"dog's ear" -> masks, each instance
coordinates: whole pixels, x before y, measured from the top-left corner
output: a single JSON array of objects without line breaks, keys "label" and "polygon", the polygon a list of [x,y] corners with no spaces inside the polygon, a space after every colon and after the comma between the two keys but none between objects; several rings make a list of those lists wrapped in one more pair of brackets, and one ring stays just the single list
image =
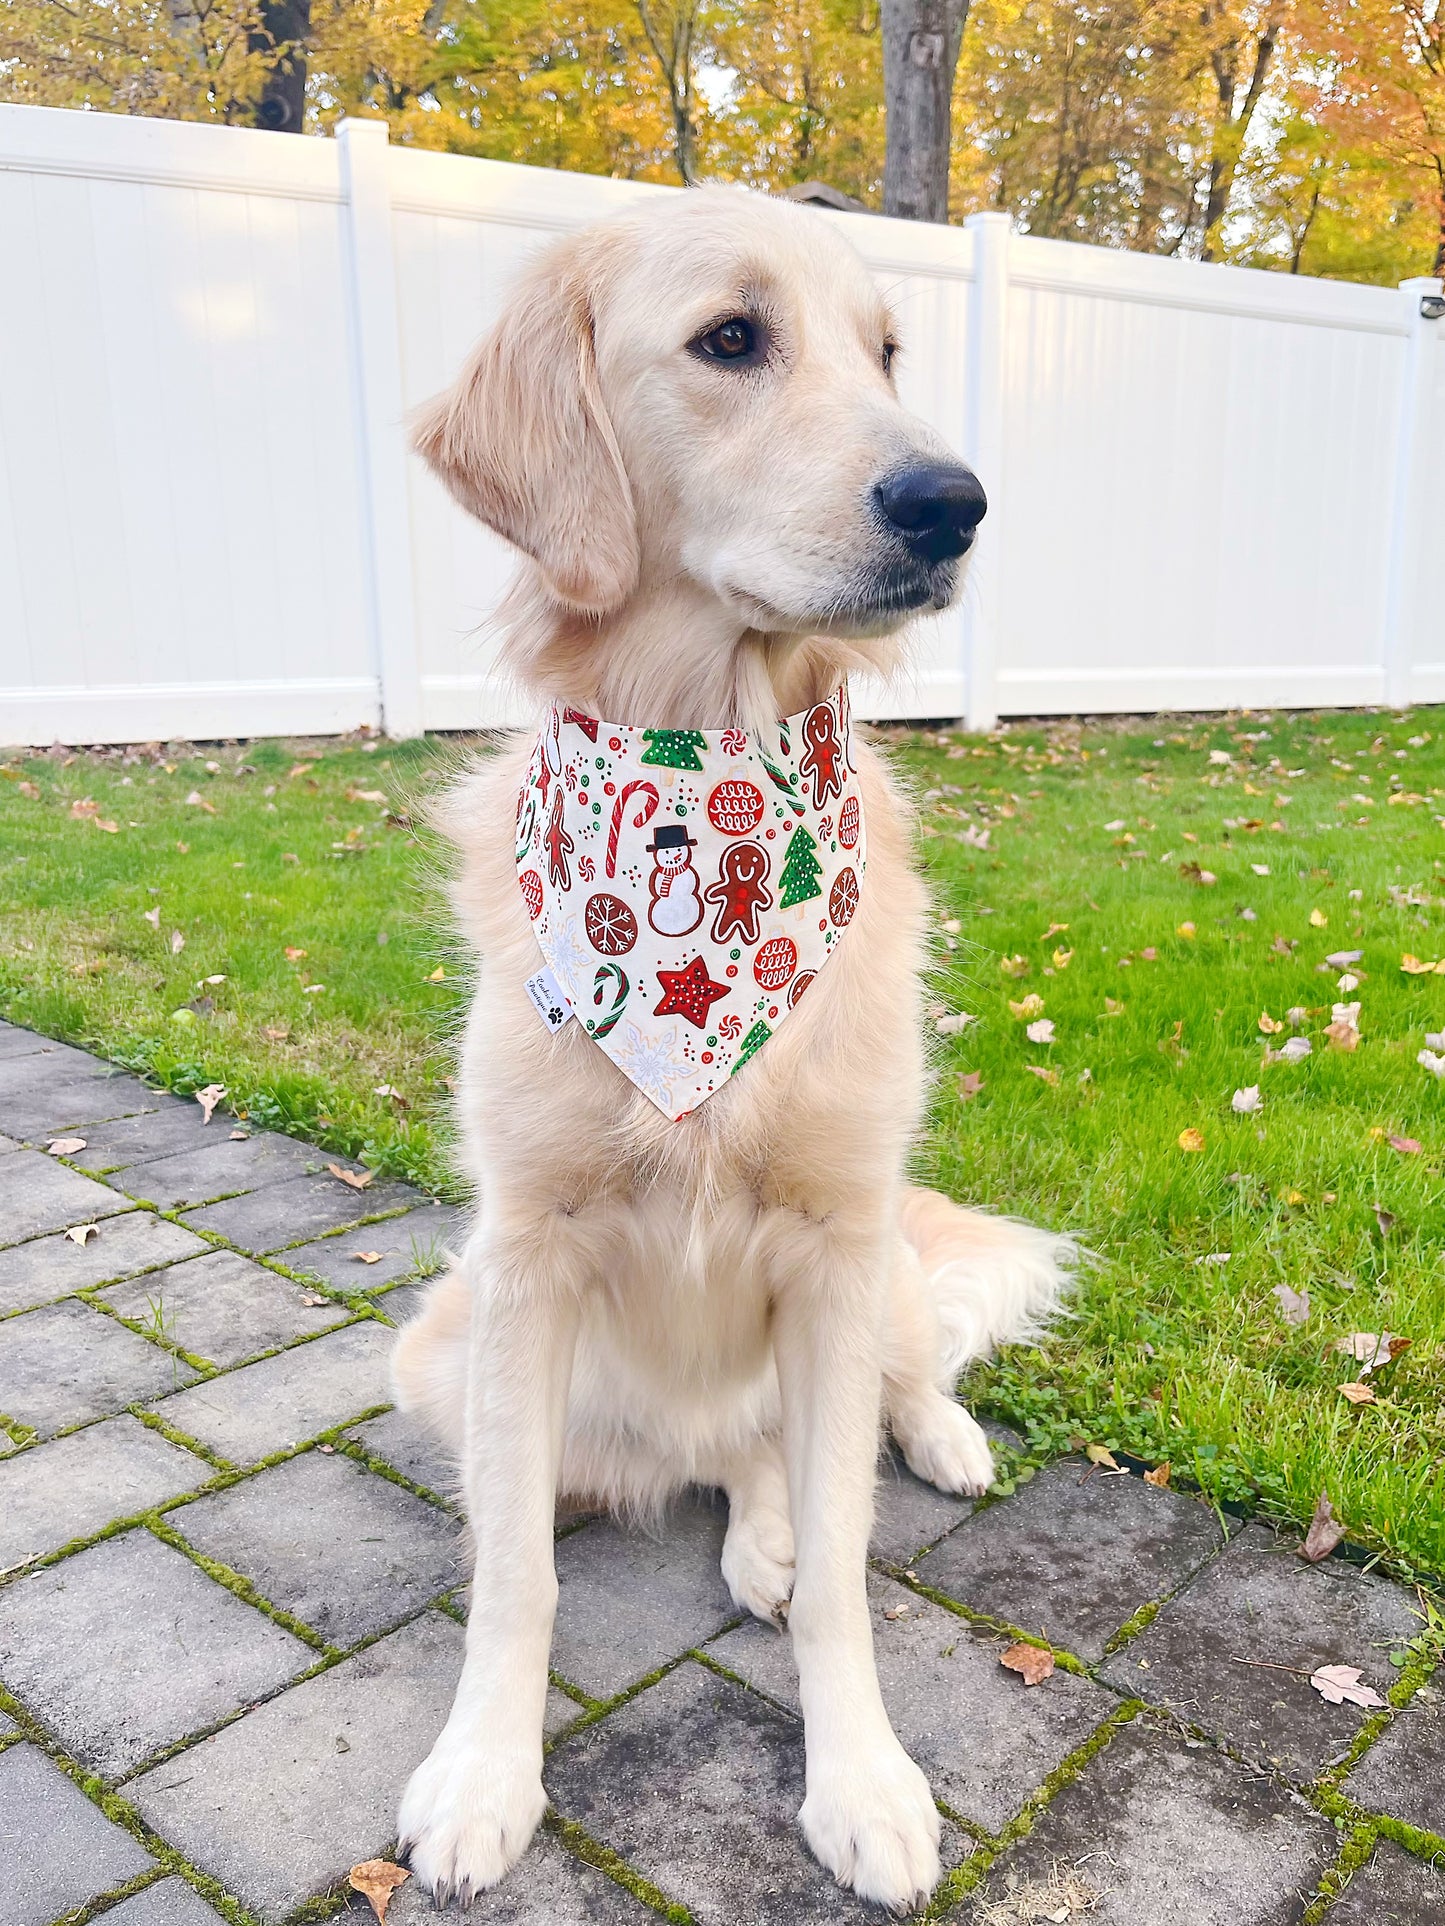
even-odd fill
[{"label": "dog's ear", "polygon": [[454,388],[429,405],[415,425],[414,446],[465,508],[533,559],[556,597],[575,610],[598,615],[618,606],[634,588],[640,564],[635,510],[623,461],[601,397],[595,358],[593,311],[595,265],[581,243],[567,239],[548,250],[521,283],[493,331],[475,351]]}]

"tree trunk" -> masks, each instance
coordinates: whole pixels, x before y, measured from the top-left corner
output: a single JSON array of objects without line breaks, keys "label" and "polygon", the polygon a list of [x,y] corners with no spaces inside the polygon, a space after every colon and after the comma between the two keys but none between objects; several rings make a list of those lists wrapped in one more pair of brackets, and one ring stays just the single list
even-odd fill
[{"label": "tree trunk", "polygon": [[954,77],[970,0],[881,0],[886,118],[884,212],[888,215],[935,222],[947,221],[952,97]]},{"label": "tree trunk", "polygon": [[255,125],[264,130],[303,133],[307,68],[306,47],[310,29],[311,0],[264,0],[260,13],[260,25],[247,39],[251,51],[272,56],[271,67],[259,99],[255,105]]},{"label": "tree trunk", "polygon": [[674,133],[676,163],[684,186],[696,186],[697,132],[693,64],[693,41],[699,0],[674,0],[671,6],[658,5],[656,0],[636,0],[637,10],[644,32],[667,88]]}]

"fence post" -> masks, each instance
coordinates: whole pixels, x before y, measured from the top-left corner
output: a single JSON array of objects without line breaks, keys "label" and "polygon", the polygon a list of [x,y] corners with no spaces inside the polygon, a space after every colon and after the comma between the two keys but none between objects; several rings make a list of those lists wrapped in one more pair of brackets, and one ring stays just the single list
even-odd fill
[{"label": "fence post", "polygon": [[964,225],[973,235],[974,273],[971,290],[971,319],[967,334],[966,389],[969,432],[967,455],[988,493],[989,511],[970,573],[965,623],[967,726],[974,730],[990,730],[998,720],[996,683],[1001,565],[999,546],[1004,446],[1004,339],[1007,316],[1011,217],[1003,213],[979,213],[968,217]]},{"label": "fence post", "polygon": [[346,289],[351,334],[372,652],[379,678],[383,728],[395,738],[417,735],[423,726],[412,567],[404,408],[388,171],[388,129],[385,121],[345,118],[337,125],[347,240]]},{"label": "fence post", "polygon": [[1406,342],[1397,438],[1384,625],[1384,692],[1387,705],[1398,708],[1408,705],[1411,697],[1413,661],[1420,613],[1418,600],[1426,542],[1432,537],[1424,521],[1424,484],[1428,445],[1428,418],[1432,399],[1427,375],[1434,342],[1433,330],[1445,324],[1424,314],[1425,297],[1439,297],[1445,284],[1437,277],[1416,277],[1400,283],[1399,294],[1405,305]]}]

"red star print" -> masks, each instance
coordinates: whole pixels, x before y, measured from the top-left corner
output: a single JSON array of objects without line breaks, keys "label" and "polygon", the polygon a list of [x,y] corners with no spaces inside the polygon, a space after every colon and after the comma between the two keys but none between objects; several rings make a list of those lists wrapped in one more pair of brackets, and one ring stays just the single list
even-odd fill
[{"label": "red star print", "polygon": [[678,1014],[700,1029],[706,1027],[709,1007],[716,1000],[727,995],[727,986],[719,984],[710,979],[703,959],[699,954],[682,970],[659,969],[657,975],[664,992],[662,999],[654,1011],[654,1015]]}]

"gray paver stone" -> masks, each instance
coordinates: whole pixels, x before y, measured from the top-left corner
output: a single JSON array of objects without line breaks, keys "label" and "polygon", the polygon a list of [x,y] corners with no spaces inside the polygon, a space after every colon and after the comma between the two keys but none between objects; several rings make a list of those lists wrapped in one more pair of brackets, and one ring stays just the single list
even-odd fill
[{"label": "gray paver stone", "polygon": [[127,1202],[93,1179],[67,1167],[44,1152],[25,1150],[0,1161],[0,1245],[17,1243],[28,1238],[104,1218],[129,1208]]},{"label": "gray paver stone", "polygon": [[114,1188],[167,1209],[249,1191],[322,1168],[327,1159],[313,1147],[278,1133],[267,1132],[233,1140],[213,1123],[208,1142],[129,1166],[106,1179]]},{"label": "gray paver stone", "polygon": [[69,1048],[54,1044],[51,1040],[33,1031],[7,1023],[0,1023],[0,1060]]},{"label": "gray paver stone", "polygon": [[146,1428],[132,1416],[122,1415],[0,1461],[0,1570],[98,1531],[112,1520],[133,1515],[197,1486],[213,1475],[210,1465]]},{"label": "gray paver stone", "polygon": [[556,1671],[594,1697],[606,1699],[663,1663],[711,1637],[738,1614],[720,1574],[719,1561],[727,1514],[698,1504],[683,1504],[668,1512],[656,1535],[624,1529],[610,1520],[597,1520],[562,1539],[555,1550],[560,1593],[551,1662]]},{"label": "gray paver stone", "polygon": [[409,1413],[396,1409],[354,1428],[351,1434],[367,1452],[435,1494],[456,1501],[460,1493],[460,1472],[455,1458]]},{"label": "gray paver stone", "polygon": [[1372,1860],[1353,1876],[1348,1887],[1327,1915],[1328,1926],[1438,1926],[1445,1917],[1445,1866],[1434,1866],[1415,1858],[1389,1840],[1379,1839]]},{"label": "gray paver stone", "polygon": [[[414,1879],[398,1890],[387,1912],[388,1926],[436,1926],[439,1919],[449,1926],[612,1926],[657,1926],[658,1915],[605,1875],[568,1852],[553,1836],[539,1831],[527,1853],[501,1885],[460,1909],[454,1905],[439,1915],[432,1898]],[[363,1926],[372,1918],[363,1900],[351,1908],[355,1926]]]},{"label": "gray paver stone", "polygon": [[[455,1208],[425,1203],[405,1214],[357,1230],[315,1240],[286,1251],[282,1260],[290,1271],[314,1273],[332,1288],[352,1292],[374,1292],[418,1272],[432,1274],[445,1262],[445,1251],[454,1250],[465,1240],[467,1213]],[[359,1257],[358,1252],[377,1253],[377,1262],[367,1263]]]},{"label": "gray paver stone", "polygon": [[84,1302],[72,1300],[9,1318],[0,1327],[0,1412],[45,1434],[100,1416],[113,1414],[127,1405],[194,1380],[195,1373],[181,1361]]},{"label": "gray paver stone", "polygon": [[[1264,1776],[1252,1776],[1212,1748],[1139,1723],[1122,1730],[1075,1781],[1058,1792],[1029,1835],[996,1862],[982,1890],[946,1917],[962,1926],[991,1920],[1013,1887],[1016,1917],[1036,1920],[1056,1916],[1040,1902],[1065,1876],[1074,1875],[1098,1896],[1083,1916],[1091,1926],[1294,1926],[1338,1847],[1333,1827]],[[1034,1910],[1019,1902],[1028,1894]]]},{"label": "gray paver stone", "polygon": [[[95,1063],[87,1072],[68,1067],[55,1070],[45,1059],[28,1057],[0,1067],[0,1103],[10,1135],[40,1144],[55,1134],[83,1134],[89,1125],[154,1110],[157,1095],[137,1079]],[[6,1078],[5,1072],[26,1066],[38,1066],[38,1072],[22,1082]]]},{"label": "gray paver stone", "polygon": [[[1427,1689],[1431,1697],[1417,1693],[1365,1755],[1341,1789],[1360,1804],[1437,1834],[1445,1834],[1445,1709],[1437,1685]],[[1366,1671],[1378,1669],[1378,1656]]]},{"label": "gray paver stone", "polygon": [[60,1915],[137,1876],[155,1862],[128,1834],[105,1818],[99,1809],[33,1745],[20,1745],[0,1754],[0,1885],[6,1926],[47,1926]]},{"label": "gray paver stone", "polygon": [[235,1464],[248,1464],[295,1445],[390,1401],[389,1362],[395,1333],[375,1320],[367,1319],[201,1383],[154,1406],[160,1417]]},{"label": "gray paver stone", "polygon": [[401,1183],[376,1183],[359,1192],[328,1174],[317,1176],[298,1176],[186,1213],[185,1222],[223,1237],[240,1248],[258,1255],[278,1253],[313,1239],[327,1231],[341,1230],[366,1218],[424,1202],[419,1192]]},{"label": "gray paver stone", "polygon": [[462,1628],[439,1613],[428,1613],[349,1659],[273,1698],[209,1738],[133,1781],[126,1792],[155,1830],[268,1922],[280,1921],[308,1898],[335,1885],[353,1863],[386,1852],[395,1840],[396,1810],[407,1778],[426,1755],[445,1721],[460,1670],[464,1639]]},{"label": "gray paver stone", "polygon": [[1340,1559],[1309,1567],[1263,1526],[1250,1525],[1194,1583],[1162,1609],[1150,1626],[1108,1661],[1100,1675],[1121,1690],[1150,1700],[1220,1738],[1253,1760],[1276,1766],[1288,1777],[1305,1783],[1345,1753],[1368,1713],[1352,1705],[1329,1705],[1308,1683],[1308,1675],[1321,1664],[1356,1665],[1378,1690],[1393,1680],[1381,1647],[1408,1639],[1419,1628],[1409,1595],[1382,1578],[1363,1574]]},{"label": "gray paver stone", "polygon": [[195,1356],[223,1367],[315,1332],[333,1328],[350,1318],[346,1307],[330,1301],[307,1305],[305,1289],[234,1252],[212,1251],[180,1265],[106,1289],[103,1299],[120,1315],[149,1328],[158,1325],[166,1339]]},{"label": "gray paver stone", "polygon": [[174,1521],[190,1545],[247,1576],[263,1596],[301,1620],[335,1646],[349,1646],[392,1625],[463,1581],[460,1532],[455,1519],[344,1456],[309,1452],[192,1504]]},{"label": "gray paver stone", "polygon": [[1174,1590],[1224,1542],[1217,1518],[1203,1504],[1128,1476],[1085,1475],[1091,1467],[1071,1457],[1046,1468],[1012,1497],[975,1515],[916,1565],[920,1582],[967,1606],[1047,1638],[1089,1660],[1098,1661],[1109,1636],[1145,1604]]},{"label": "gray paver stone", "polygon": [[953,1494],[946,1494],[917,1478],[908,1468],[895,1448],[889,1450],[881,1463],[876,1490],[870,1550],[876,1556],[900,1565],[907,1564],[922,1548],[931,1545],[971,1515],[975,1501]]},{"label": "gray paver stone", "polygon": [[217,1124],[206,1126],[199,1105],[158,1092],[152,1094],[156,1108],[145,1113],[93,1123],[85,1131],[85,1148],[70,1154],[70,1161],[92,1171],[110,1171],[201,1146],[216,1132]]},{"label": "gray paver stone", "polygon": [[[1117,1707],[1116,1698],[1091,1682],[1058,1670],[1043,1686],[1030,1688],[998,1662],[1007,1640],[980,1635],[941,1607],[919,1600],[893,1581],[873,1576],[869,1585],[875,1651],[883,1698],[898,1737],[929,1778],[934,1793],[965,1818],[998,1833],[1051,1771]],[[797,1672],[788,1638],[753,1619],[708,1648],[721,1664],[798,1714]],[[885,1610],[904,1611],[904,1617],[887,1620]]]},{"label": "gray paver stone", "polygon": [[57,1232],[0,1251],[0,1314],[53,1301],[66,1295],[206,1252],[209,1246],[179,1226],[143,1211],[136,1210],[101,1220],[95,1236],[80,1244]]},{"label": "gray paver stone", "polygon": [[104,1915],[108,1926],[220,1926],[221,1917],[190,1887],[178,1877],[169,1877],[147,1888]]},{"label": "gray paver stone", "polygon": [[110,1778],[129,1772],[154,1751],[215,1722],[315,1663],[314,1651],[208,1577],[184,1555],[138,1527],[15,1582],[0,1593],[0,1676],[73,1755]]},{"label": "gray paver stone", "polygon": [[549,1758],[544,1776],[555,1807],[625,1858],[672,1899],[680,1901],[706,1926],[793,1926],[794,1922],[878,1921],[884,1914],[843,1891],[808,1853],[795,1821],[804,1793],[803,1728],[742,1688],[689,1661],[604,1719],[561,1745]]}]

